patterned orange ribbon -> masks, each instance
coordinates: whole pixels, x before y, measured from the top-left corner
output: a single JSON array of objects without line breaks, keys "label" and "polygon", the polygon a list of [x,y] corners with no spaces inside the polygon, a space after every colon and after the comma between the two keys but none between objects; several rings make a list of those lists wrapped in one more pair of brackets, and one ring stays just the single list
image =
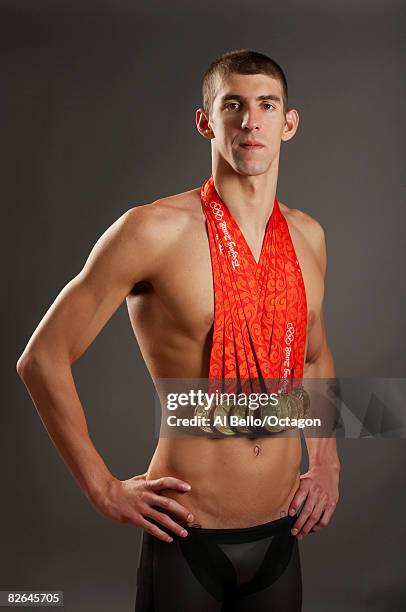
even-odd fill
[{"label": "patterned orange ribbon", "polygon": [[[259,391],[258,381],[265,380],[265,391],[272,392],[283,389],[294,380],[299,383],[303,374],[307,318],[307,306],[304,282],[287,223],[281,212],[276,196],[271,214],[267,222],[260,257],[257,263],[239,227],[215,189],[213,176],[203,183],[200,191],[202,204],[206,219],[212,265],[215,306],[213,336],[209,370],[209,385],[215,380],[217,390],[231,390],[226,381],[244,379],[245,391]],[[278,381],[278,388],[269,388],[266,381]]]}]

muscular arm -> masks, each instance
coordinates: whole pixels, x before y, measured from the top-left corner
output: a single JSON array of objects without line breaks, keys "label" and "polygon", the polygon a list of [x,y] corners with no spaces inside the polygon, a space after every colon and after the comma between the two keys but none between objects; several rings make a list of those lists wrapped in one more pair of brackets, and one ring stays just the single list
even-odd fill
[{"label": "muscular arm", "polygon": [[[322,379],[330,379],[335,379],[336,375],[333,357],[327,341],[327,337],[322,303],[319,314],[308,336],[308,344],[304,372],[304,379],[309,379],[316,382],[310,384],[310,388],[314,387],[316,391],[318,386],[322,385]],[[327,462],[332,465],[339,467],[339,459],[337,453],[335,436],[332,435],[326,438],[318,437],[305,437],[309,456],[309,465]],[[311,236],[312,243],[312,247],[316,255],[324,280],[326,275],[327,261],[326,247],[324,233],[322,227],[316,223]]]},{"label": "muscular arm", "polygon": [[25,384],[50,437],[88,497],[93,498],[112,476],[90,439],[85,416],[73,379],[71,366],[86,350],[129,293],[135,283],[153,274],[157,259],[149,248],[150,218],[145,206],[127,211],[102,235],[93,248],[82,270],[62,290],[37,327],[17,363],[17,371]]},{"label": "muscular arm", "polygon": [[[180,503],[160,493],[165,490],[174,489],[183,493],[190,489],[190,485],[179,479],[167,476],[147,481],[145,473],[122,481],[112,475],[91,441],[84,412],[73,379],[71,366],[86,350],[138,281],[153,279],[168,245],[172,240],[163,208],[148,205],[126,211],[98,240],[80,273],[67,284],[43,318],[17,363],[17,370],[28,390],[46,429],[56,447],[94,507],[107,518],[141,527],[164,542],[172,542],[171,536],[147,519],[153,519],[184,538],[188,534],[174,518],[192,521],[194,516]],[[159,241],[153,241],[159,223],[162,218],[164,230]]]},{"label": "muscular arm", "polygon": [[[319,397],[330,398],[329,388],[334,387],[333,383],[336,376],[333,356],[327,343],[323,312],[322,311],[311,332],[312,340],[309,344],[316,348],[312,358],[305,363],[304,379],[310,379],[309,387],[311,402]],[[322,418],[322,426],[328,437],[319,437],[305,436],[309,459],[309,466],[323,463],[327,463],[332,466],[340,467],[334,432],[335,413],[333,414],[334,406],[324,402],[325,410],[321,407],[316,407],[314,416]],[[322,379],[326,379],[324,387]]]},{"label": "muscular arm", "polygon": [[[299,515],[292,529],[292,534],[301,539],[310,533],[318,531],[328,525],[336,506],[338,499],[338,486],[340,466],[334,432],[326,437],[313,437],[304,430],[304,434],[309,456],[309,470],[300,476],[300,485],[291,503],[289,514],[294,515],[301,508]],[[310,410],[312,410],[312,401],[317,400],[318,394],[313,391],[320,391],[321,379],[334,379],[336,375],[332,354],[328,346],[322,304],[320,312],[308,336],[308,344],[303,379],[309,379],[309,385],[303,384],[310,392]],[[326,271],[326,249],[323,228],[315,221],[310,235],[309,244],[314,252],[324,279]],[[329,419],[330,415],[315,415]]]}]

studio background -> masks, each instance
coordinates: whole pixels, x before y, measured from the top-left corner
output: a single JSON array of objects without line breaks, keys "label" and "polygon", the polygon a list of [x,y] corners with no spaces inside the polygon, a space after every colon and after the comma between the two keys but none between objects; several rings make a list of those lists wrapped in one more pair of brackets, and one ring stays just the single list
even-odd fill
[{"label": "studio background", "polygon": [[[401,40],[404,13],[401,1],[251,1],[193,3],[184,1],[12,1],[0,1],[2,106],[2,227],[3,231],[2,368],[0,539],[2,543],[0,589],[64,590],[66,612],[132,611],[141,531],[136,528],[108,521],[93,510],[53,446],[16,371],[15,364],[37,324],[65,284],[79,272],[98,237],[128,208],[197,187],[211,174],[209,144],[195,131],[195,111],[201,104],[201,79],[210,62],[224,51],[246,47],[268,54],[284,68],[289,86],[289,106],[299,110],[300,124],[296,136],[282,147],[277,195],[288,206],[302,209],[318,219],[325,229],[328,253],[325,306],[328,336],[339,377],[404,377],[406,364],[404,303],[405,211],[402,189],[404,164],[404,46]],[[342,466],[339,504],[329,528],[301,542],[305,612],[401,611],[406,597],[401,553],[405,548],[405,439],[338,440]],[[112,472],[121,480],[145,472],[155,447],[153,415],[153,385],[134,339],[124,303],[73,369],[93,441]]]}]

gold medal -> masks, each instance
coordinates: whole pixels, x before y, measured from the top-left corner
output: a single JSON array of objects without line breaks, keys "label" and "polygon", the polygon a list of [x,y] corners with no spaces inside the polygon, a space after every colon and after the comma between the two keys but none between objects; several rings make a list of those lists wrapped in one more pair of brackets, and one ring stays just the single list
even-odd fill
[{"label": "gold medal", "polygon": [[299,419],[302,408],[301,402],[299,398],[296,394],[293,394],[292,391],[289,395],[288,404],[288,414],[287,416],[291,419]]},{"label": "gold medal", "polygon": [[300,403],[300,407],[299,414],[298,418],[303,418],[308,413],[310,406],[310,398],[308,392],[302,387],[298,387],[292,391],[292,395],[296,396]]},{"label": "gold medal", "polygon": [[281,396],[278,396],[278,405],[271,404],[269,403],[265,405],[261,405],[260,410],[260,415],[263,422],[265,418],[264,429],[272,433],[277,433],[283,431],[285,427],[281,427],[278,423],[274,424],[268,421],[268,417],[276,417],[278,420],[280,417],[280,402]]},{"label": "gold medal", "polygon": [[[221,403],[216,405],[213,411],[212,427],[219,432],[226,435],[235,435],[235,432],[229,427],[227,423],[232,405],[222,404]],[[216,419],[220,419],[220,422],[216,423]]]},{"label": "gold medal", "polygon": [[[207,423],[199,425],[200,429],[207,433],[221,433],[225,435],[235,435],[235,433],[251,433],[256,432],[262,428],[246,424],[237,424],[232,426],[227,422],[230,416],[235,416],[239,419],[246,419],[250,416],[260,416],[261,420],[265,419],[264,429],[272,433],[277,433],[297,427],[292,425],[286,426],[269,423],[267,417],[275,417],[278,419],[301,419],[308,413],[310,406],[310,397],[306,390],[302,387],[294,388],[290,393],[279,393],[278,398],[278,403],[275,405],[269,402],[265,405],[261,405],[257,411],[250,411],[246,405],[230,404],[225,403],[217,404],[212,404],[209,410],[205,409],[206,404],[198,404],[195,409],[194,414],[197,417],[205,418]],[[221,420],[215,424],[215,419]]]},{"label": "gold medal", "polygon": [[199,425],[200,429],[207,433],[213,433],[213,431],[211,427],[210,426],[210,418],[211,420],[210,414],[211,410],[206,410],[205,408],[205,404],[198,404],[195,409],[194,414],[194,416],[204,418],[208,424],[207,425],[203,424],[203,423]]},{"label": "gold medal", "polygon": [[289,416],[289,410],[290,406],[289,399],[289,395],[285,393],[278,395],[278,401],[277,410],[279,419],[283,418],[284,419]]},{"label": "gold medal", "polygon": [[[247,417],[252,411],[249,410],[246,405],[233,404],[230,410],[230,416],[237,417],[238,420],[243,419],[247,419]],[[239,433],[251,433],[252,431],[251,427],[247,424],[239,423],[230,427],[234,430]]]}]

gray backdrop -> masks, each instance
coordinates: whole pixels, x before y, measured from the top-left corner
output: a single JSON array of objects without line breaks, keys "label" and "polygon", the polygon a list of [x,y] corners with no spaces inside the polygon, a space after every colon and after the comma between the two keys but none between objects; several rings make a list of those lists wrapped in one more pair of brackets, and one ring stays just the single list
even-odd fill
[{"label": "gray backdrop", "polygon": [[[16,361],[33,330],[63,286],[79,272],[99,235],[129,207],[196,187],[210,174],[210,148],[194,128],[194,111],[200,104],[201,78],[210,61],[225,50],[247,47],[269,54],[284,67],[290,90],[290,104],[299,110],[301,121],[296,137],[282,148],[278,198],[315,216],[325,228],[329,258],[325,304],[328,333],[339,376],[404,377],[406,362],[404,304],[405,210],[401,192],[401,170],[406,162],[402,138],[404,97],[401,32],[403,13],[400,1],[250,1],[215,2],[102,0],[1,1],[2,158],[3,282],[2,316],[3,344],[1,435],[1,547],[0,589],[64,589],[66,611],[126,611],[133,610],[140,530],[105,520],[92,509],[52,445],[15,370]],[[340,501],[331,526],[301,543],[304,585],[304,612],[403,610],[406,594],[400,554],[405,545],[405,441],[401,439],[339,440],[342,468]],[[113,473],[123,479],[145,471],[154,448],[152,384],[135,343],[124,304],[73,369],[93,440]]]}]

